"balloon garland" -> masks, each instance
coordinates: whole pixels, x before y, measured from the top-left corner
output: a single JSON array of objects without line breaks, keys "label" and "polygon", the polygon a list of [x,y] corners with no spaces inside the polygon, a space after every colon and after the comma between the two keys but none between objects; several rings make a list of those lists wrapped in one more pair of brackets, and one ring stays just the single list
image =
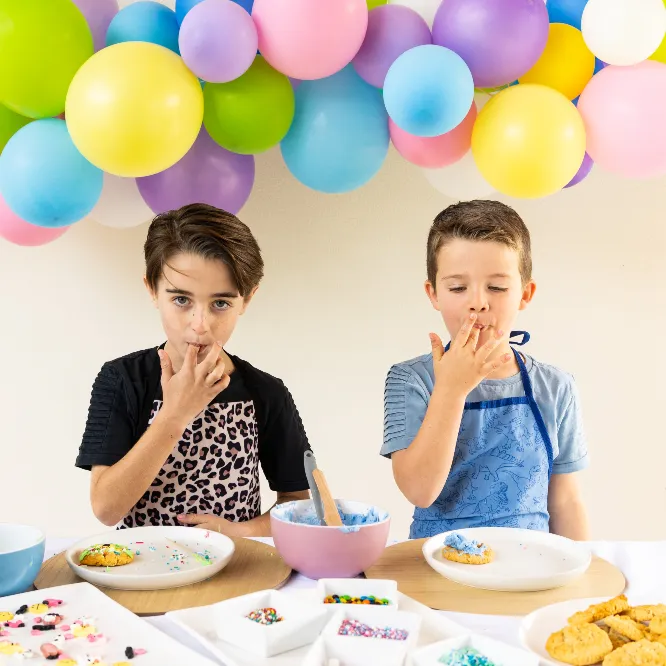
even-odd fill
[{"label": "balloon garland", "polygon": [[88,216],[105,225],[122,228],[142,223],[153,214],[199,200],[237,212],[249,198],[255,180],[255,156],[277,145],[291,174],[303,184],[323,193],[344,193],[364,185],[381,169],[390,143],[439,190],[453,198],[485,197],[493,191],[520,198],[540,198],[580,184],[595,166],[629,178],[650,178],[666,174],[666,0],[345,0],[176,0],[174,11],[153,0],[140,0],[120,10],[116,0],[0,0],[0,237],[18,245],[33,246],[55,241],[73,224]]}]

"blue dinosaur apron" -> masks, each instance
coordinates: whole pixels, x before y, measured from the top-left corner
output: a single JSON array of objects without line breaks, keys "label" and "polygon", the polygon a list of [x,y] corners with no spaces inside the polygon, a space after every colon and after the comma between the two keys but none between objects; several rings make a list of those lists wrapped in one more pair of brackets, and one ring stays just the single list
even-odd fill
[{"label": "blue dinosaur apron", "polygon": [[[549,516],[547,508],[548,486],[552,471],[553,449],[543,418],[533,396],[531,381],[521,355],[513,349],[523,384],[524,396],[490,401],[465,403],[464,410],[450,473],[442,492],[432,505],[425,509],[415,508],[409,538],[430,537],[446,531],[472,527],[513,527],[549,531]],[[511,337],[522,334],[521,346],[530,340],[527,332],[512,332]]]}]

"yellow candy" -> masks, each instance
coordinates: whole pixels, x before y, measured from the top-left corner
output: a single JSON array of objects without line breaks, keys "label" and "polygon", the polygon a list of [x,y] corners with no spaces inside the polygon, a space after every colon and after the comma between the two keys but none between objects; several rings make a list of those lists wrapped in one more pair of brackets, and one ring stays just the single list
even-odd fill
[{"label": "yellow candy", "polygon": [[57,661],[58,666],[78,666],[78,662],[73,659],[61,659]]},{"label": "yellow candy", "polygon": [[38,603],[30,606],[28,610],[30,614],[39,615],[45,613],[49,608],[47,604],[42,603]]},{"label": "yellow candy", "polygon": [[6,611],[0,611],[0,622],[2,623],[10,621],[14,618],[14,614],[12,612]]},{"label": "yellow candy", "polygon": [[23,647],[17,643],[12,643],[8,641],[0,641],[0,654],[11,655],[24,653]]},{"label": "yellow candy", "polygon": [[74,625],[72,628],[73,635],[77,638],[86,637],[89,635],[96,633],[96,628],[91,625]]}]

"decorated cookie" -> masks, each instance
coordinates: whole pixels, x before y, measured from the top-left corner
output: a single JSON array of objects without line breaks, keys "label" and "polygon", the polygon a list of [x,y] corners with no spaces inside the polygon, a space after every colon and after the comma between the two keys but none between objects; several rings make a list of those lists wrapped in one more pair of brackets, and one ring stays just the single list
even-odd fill
[{"label": "decorated cookie", "polygon": [[576,666],[585,666],[598,663],[613,651],[613,646],[608,634],[594,624],[576,624],[567,626],[549,637],[545,647],[550,656],[559,661]]},{"label": "decorated cookie", "polygon": [[118,544],[98,544],[84,550],[81,554],[79,560],[79,564],[89,566],[109,567],[120,566],[128,564],[134,559],[134,552],[126,546]]},{"label": "decorated cookie", "polygon": [[480,565],[492,562],[494,558],[494,553],[492,549],[484,544],[476,541],[467,539],[458,533],[453,533],[446,537],[442,555],[445,559],[456,562],[466,564]]}]

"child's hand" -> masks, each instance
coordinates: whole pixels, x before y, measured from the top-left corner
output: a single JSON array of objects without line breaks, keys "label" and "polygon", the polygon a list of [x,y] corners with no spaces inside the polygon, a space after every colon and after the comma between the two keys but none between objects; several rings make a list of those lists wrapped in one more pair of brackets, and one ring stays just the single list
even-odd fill
[{"label": "child's hand", "polygon": [[442,388],[467,396],[484,379],[494,371],[511,360],[511,354],[507,353],[493,360],[487,360],[503,338],[503,332],[499,331],[481,347],[477,349],[480,330],[474,327],[477,317],[473,312],[452,341],[449,351],[445,352],[441,339],[436,334],[430,333],[435,379],[435,389]]},{"label": "child's hand", "polygon": [[184,514],[178,516],[178,521],[183,524],[199,527],[198,528],[220,533],[230,537],[234,536],[239,537],[248,535],[246,527],[243,523],[235,523],[211,514]]},{"label": "child's hand", "polygon": [[210,402],[215,396],[229,385],[230,379],[229,375],[224,373],[225,367],[223,359],[220,355],[222,347],[216,342],[204,360],[197,364],[197,348],[189,344],[180,372],[174,373],[171,361],[166,351],[162,350],[158,351],[160,359],[162,375],[161,380],[164,404],[161,411],[182,420],[188,425]]}]

